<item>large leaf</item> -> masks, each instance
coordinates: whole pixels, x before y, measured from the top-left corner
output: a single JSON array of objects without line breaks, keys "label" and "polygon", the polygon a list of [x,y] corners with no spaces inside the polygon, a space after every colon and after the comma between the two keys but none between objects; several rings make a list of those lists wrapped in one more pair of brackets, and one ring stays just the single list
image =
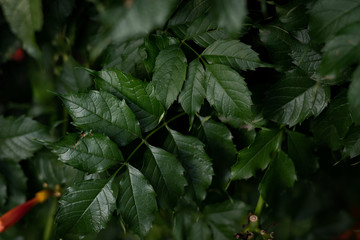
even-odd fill
[{"label": "large leaf", "polygon": [[354,71],[352,78],[350,86],[349,84],[348,94],[348,98],[350,110],[352,115],[353,119],[354,122],[359,125],[360,123],[360,100],[359,96],[360,90],[360,67],[358,67],[355,72]]},{"label": "large leaf", "polygon": [[219,63],[227,65],[232,67],[238,70],[253,70],[258,67],[264,67],[269,65],[264,63],[259,59],[257,52],[251,49],[251,46],[245,44],[237,40],[218,40],[206,48],[202,54],[206,59],[209,63]]},{"label": "large leaf", "polygon": [[318,143],[329,146],[332,150],[336,150],[340,148],[342,140],[346,135],[352,123],[352,117],[349,110],[349,104],[347,100],[347,95],[345,91],[342,91],[334,98],[327,109],[317,118],[312,122],[311,129]]},{"label": "large leaf", "polygon": [[315,172],[319,166],[317,158],[314,154],[315,143],[313,139],[301,133],[291,131],[287,131],[287,137],[288,155],[294,162],[297,173],[302,176],[307,176]]},{"label": "large leaf", "polygon": [[265,99],[264,114],[267,118],[279,123],[288,125],[291,127],[303,121],[313,115],[318,116],[326,106],[330,98],[330,89],[327,87],[322,87],[319,83],[309,79],[301,70],[294,70],[286,73],[285,78],[282,79],[269,90],[269,96]]},{"label": "large leaf", "polygon": [[1,5],[4,15],[6,19],[9,24],[12,31],[18,38],[22,40],[23,44],[23,48],[32,56],[40,61],[41,54],[40,50],[36,42],[35,37],[35,32],[41,30],[43,22],[43,16],[42,11],[41,0],[20,0],[16,1],[8,0],[2,0],[0,5]]},{"label": "large leaf", "polygon": [[255,171],[258,169],[264,170],[268,165],[271,160],[271,154],[279,147],[280,133],[276,131],[272,130],[262,129],[257,135],[253,143],[247,148],[241,150],[238,155],[238,159],[237,163],[232,166],[231,173],[231,179],[234,180],[247,179],[255,175]]},{"label": "large leaf", "polygon": [[204,150],[204,145],[201,141],[194,137],[190,136],[186,136],[179,133],[173,130],[169,129],[170,133],[164,144],[164,148],[171,152],[175,153],[185,169],[186,170],[185,175],[186,177],[192,192],[199,201],[203,200],[206,195],[206,190],[210,185],[212,180],[213,170],[211,160]]},{"label": "large leaf", "polygon": [[114,96],[105,92],[91,91],[88,93],[80,93],[64,95],[61,95],[65,107],[69,112],[74,121],[74,125],[88,131],[92,130],[98,133],[103,133],[107,135],[116,142],[121,145],[125,145],[141,135],[140,125],[136,119],[134,114],[125,103]]},{"label": "large leaf", "polygon": [[66,136],[60,141],[56,143],[52,144],[52,152],[58,155],[58,159],[62,162],[73,167],[83,171],[91,173],[100,172],[104,171],[113,166],[119,163],[124,160],[121,152],[115,143],[110,140],[107,136],[99,134],[85,133],[81,135],[75,134],[70,134]]},{"label": "large leaf", "polygon": [[157,210],[157,206],[155,197],[156,195],[154,190],[142,173],[138,170],[130,165],[129,164],[127,169],[122,175],[120,182],[120,189],[119,193],[120,199],[120,212],[123,219],[130,229],[139,234],[143,236],[148,232],[152,225],[155,213]]},{"label": "large leaf", "polygon": [[2,116],[0,116],[0,158],[6,158],[11,159],[15,161],[19,161],[30,157],[38,150],[42,147],[39,143],[34,141],[36,139],[42,139],[47,138],[47,134],[44,126],[37,122],[27,117],[23,116],[18,118],[10,117],[5,118]]},{"label": "large leaf", "polygon": [[198,59],[192,61],[189,65],[186,82],[185,81],[184,87],[182,91],[179,96],[179,101],[185,112],[189,115],[190,121],[190,125],[192,125],[193,119],[195,114],[199,112],[202,104],[203,104],[205,96],[205,73],[204,69],[202,65]]},{"label": "large leaf", "polygon": [[83,181],[79,184],[69,188],[59,201],[60,205],[56,218],[58,224],[57,229],[61,235],[71,232],[81,234],[87,234],[91,232],[98,232],[105,227],[115,209],[116,201],[116,192],[112,188],[113,177],[109,179],[103,179]]},{"label": "large leaf", "polygon": [[250,122],[253,118],[251,108],[252,102],[251,97],[251,93],[248,89],[244,80],[236,71],[225,65],[215,64],[215,65],[206,65],[206,83],[207,87],[206,92],[206,97],[209,102],[221,116],[221,120],[227,122],[237,122],[241,121]]},{"label": "large leaf", "polygon": [[279,193],[284,189],[289,188],[293,186],[296,179],[297,179],[295,170],[294,165],[292,161],[285,152],[281,151],[277,155],[275,159],[271,162],[269,167],[266,172],[259,185],[259,191],[262,197],[266,202],[270,203],[274,203],[274,200],[279,197]]},{"label": "large leaf", "polygon": [[[319,73],[323,75],[329,74],[331,76],[334,71],[336,72],[341,70],[346,67],[350,66],[351,64],[359,62],[360,54],[360,23],[356,23],[340,31],[338,35],[326,43],[325,47],[321,50],[324,52],[323,57],[321,64],[319,68]],[[359,14],[360,12],[360,1],[359,3]]]},{"label": "large leaf", "polygon": [[176,203],[178,199],[184,192],[184,188],[187,182],[184,176],[184,169],[179,161],[174,154],[168,152],[160,148],[148,145],[148,149],[145,153],[143,166],[141,171],[144,175],[150,182],[154,188],[157,194],[159,203],[162,207],[166,208],[173,207]]},{"label": "large leaf", "polygon": [[102,89],[111,93],[120,98],[124,98],[132,111],[133,111],[140,123],[141,128],[145,131],[149,131],[156,127],[161,119],[164,113],[164,109],[160,103],[156,98],[153,93],[152,86],[145,82],[131,76],[132,75],[125,74],[118,70],[102,70],[96,74],[95,82],[98,88]]},{"label": "large leaf", "polygon": [[360,9],[360,0],[344,0],[340,1],[334,0],[320,0],[310,9],[310,21],[309,26],[312,39],[319,41],[324,41],[329,39],[333,36],[340,30],[346,26],[352,23],[359,21]]},{"label": "large leaf", "polygon": [[233,142],[233,138],[232,134],[228,128],[224,124],[211,120],[206,120],[201,117],[201,125],[206,145],[206,150],[209,155],[213,160],[213,166],[215,174],[213,180],[213,184],[219,185],[219,186],[224,189],[230,179],[231,170],[231,166],[235,163],[236,159],[236,148]]},{"label": "large leaf", "polygon": [[226,28],[229,32],[239,32],[243,23],[243,21],[245,18],[247,14],[247,5],[245,0],[229,0],[225,1],[221,0],[216,0],[214,6],[214,11],[218,18],[219,26],[222,27]]},{"label": "large leaf", "polygon": [[182,88],[184,80],[185,82],[187,65],[186,58],[180,47],[177,45],[171,45],[160,51],[160,52],[156,59],[153,77],[151,82],[154,84],[156,96],[167,110],[170,106],[176,99],[178,95]]}]

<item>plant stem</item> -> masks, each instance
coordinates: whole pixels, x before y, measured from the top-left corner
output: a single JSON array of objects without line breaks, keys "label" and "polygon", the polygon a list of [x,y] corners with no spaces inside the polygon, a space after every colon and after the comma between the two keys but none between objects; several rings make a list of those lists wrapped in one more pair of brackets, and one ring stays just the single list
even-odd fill
[{"label": "plant stem", "polygon": [[264,201],[262,197],[261,196],[260,194],[258,200],[255,210],[255,213],[254,214],[258,216],[260,216],[262,211],[262,209],[264,205],[265,202]]},{"label": "plant stem", "polygon": [[52,229],[54,225],[54,217],[57,207],[57,198],[55,197],[53,197],[51,205],[51,208],[49,213],[47,222],[46,223],[43,238],[43,240],[50,240],[51,238],[52,233]]}]

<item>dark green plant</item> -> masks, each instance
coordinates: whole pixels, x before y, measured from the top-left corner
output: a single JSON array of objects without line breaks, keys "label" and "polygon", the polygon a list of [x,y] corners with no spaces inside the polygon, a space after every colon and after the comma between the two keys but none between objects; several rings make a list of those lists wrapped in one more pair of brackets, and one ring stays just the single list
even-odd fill
[{"label": "dark green plant", "polygon": [[1,80],[0,127],[0,208],[1,214],[24,202],[43,187],[54,190],[55,196],[49,201],[35,208],[15,226],[0,234],[0,239],[236,239],[330,239],[349,229],[357,218],[350,214],[360,201],[358,170],[360,147],[360,107],[359,102],[360,82],[360,0],[283,0],[279,1],[211,0],[164,0],[82,1],[0,0],[0,76]]}]

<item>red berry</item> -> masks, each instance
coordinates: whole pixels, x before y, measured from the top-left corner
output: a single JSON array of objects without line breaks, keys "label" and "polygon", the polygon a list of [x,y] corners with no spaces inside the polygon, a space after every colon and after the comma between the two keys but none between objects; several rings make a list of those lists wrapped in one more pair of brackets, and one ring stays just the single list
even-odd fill
[{"label": "red berry", "polygon": [[23,60],[25,55],[23,50],[21,49],[23,48],[18,48],[12,56],[12,60],[13,60],[17,62],[19,62]]}]

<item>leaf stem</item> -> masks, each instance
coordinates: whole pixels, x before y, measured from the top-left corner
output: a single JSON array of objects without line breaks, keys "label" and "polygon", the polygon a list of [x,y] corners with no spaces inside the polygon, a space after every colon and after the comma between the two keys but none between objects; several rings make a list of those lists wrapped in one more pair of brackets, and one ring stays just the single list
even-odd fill
[{"label": "leaf stem", "polygon": [[255,210],[255,213],[254,214],[258,216],[260,216],[265,202],[264,201],[261,195],[259,195],[259,196]]},{"label": "leaf stem", "polygon": [[201,61],[205,63],[203,64],[207,63],[205,59],[200,55],[202,54],[200,54],[188,44],[187,44],[185,39],[180,42],[183,44],[196,54]]},{"label": "leaf stem", "polygon": [[51,208],[49,213],[47,222],[46,223],[43,238],[43,240],[47,240],[51,239],[52,231],[52,229],[54,225],[54,217],[57,207],[57,203],[58,201],[56,197],[53,197],[51,205]]}]

